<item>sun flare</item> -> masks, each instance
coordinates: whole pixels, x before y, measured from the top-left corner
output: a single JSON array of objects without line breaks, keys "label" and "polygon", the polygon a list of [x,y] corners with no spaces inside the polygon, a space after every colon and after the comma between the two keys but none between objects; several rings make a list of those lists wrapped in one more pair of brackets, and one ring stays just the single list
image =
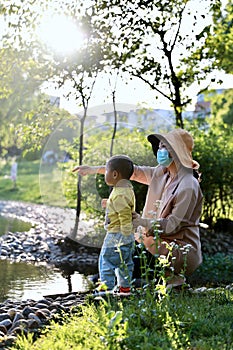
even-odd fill
[{"label": "sun flare", "polygon": [[41,41],[45,43],[47,47],[58,53],[63,54],[69,54],[78,49],[82,46],[84,39],[84,35],[78,27],[72,20],[67,17],[63,15],[55,15],[51,16],[47,16],[43,18],[39,27],[38,26],[37,34]]}]

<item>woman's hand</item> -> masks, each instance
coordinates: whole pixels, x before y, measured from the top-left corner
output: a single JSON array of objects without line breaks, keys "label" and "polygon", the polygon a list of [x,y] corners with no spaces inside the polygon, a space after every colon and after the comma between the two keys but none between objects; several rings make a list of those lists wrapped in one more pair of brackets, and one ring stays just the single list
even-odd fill
[{"label": "woman's hand", "polygon": [[101,206],[104,210],[106,207],[108,198],[107,200],[107,198],[103,198],[101,201]]},{"label": "woman's hand", "polygon": [[133,222],[133,228],[135,229],[139,226],[144,226],[142,227],[150,228],[151,226],[150,220],[149,219],[145,219],[141,218],[140,214],[139,214],[135,212],[133,212],[132,215],[132,220],[133,218],[132,224]]}]

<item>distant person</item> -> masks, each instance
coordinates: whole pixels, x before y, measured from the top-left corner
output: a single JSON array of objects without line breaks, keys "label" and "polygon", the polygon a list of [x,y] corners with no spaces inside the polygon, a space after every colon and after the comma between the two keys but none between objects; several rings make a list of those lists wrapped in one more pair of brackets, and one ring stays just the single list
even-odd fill
[{"label": "distant person", "polygon": [[[100,285],[96,291],[96,295],[102,295],[112,292],[117,295],[124,296],[130,295],[131,290],[131,282],[134,266],[133,260],[134,244],[135,241],[132,220],[132,214],[135,210],[135,196],[132,185],[129,180],[133,173],[134,168],[133,163],[129,157],[121,155],[110,157],[106,164],[105,179],[106,184],[113,187],[110,195],[106,203],[105,228],[107,232],[101,250],[99,258],[99,265]],[[76,167],[75,171],[79,170],[79,167]],[[118,282],[115,287],[115,280]]]},{"label": "distant person", "polygon": [[18,165],[16,161],[17,160],[14,160],[11,166],[11,170],[10,177],[12,181],[13,185],[14,190],[17,186],[17,171]]}]

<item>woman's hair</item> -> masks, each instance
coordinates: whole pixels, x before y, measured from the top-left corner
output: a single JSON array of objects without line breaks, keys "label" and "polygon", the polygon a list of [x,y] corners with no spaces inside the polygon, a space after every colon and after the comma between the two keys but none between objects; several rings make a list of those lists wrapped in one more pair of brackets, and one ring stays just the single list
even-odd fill
[{"label": "woman's hair", "polygon": [[197,179],[199,183],[202,181],[201,177],[202,173],[195,169],[193,169],[193,176]]},{"label": "woman's hair", "polygon": [[115,170],[121,174],[122,178],[126,179],[130,179],[134,171],[134,165],[132,161],[129,157],[122,155],[118,155],[120,156],[114,156],[109,159],[107,163],[112,172],[113,171]]}]

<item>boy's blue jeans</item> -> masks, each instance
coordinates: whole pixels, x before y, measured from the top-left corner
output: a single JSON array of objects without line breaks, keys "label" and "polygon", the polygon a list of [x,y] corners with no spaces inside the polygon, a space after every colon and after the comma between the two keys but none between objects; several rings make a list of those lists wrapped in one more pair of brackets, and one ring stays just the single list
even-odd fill
[{"label": "boy's blue jeans", "polygon": [[108,290],[112,290],[115,286],[115,277],[117,280],[117,286],[126,287],[130,287],[134,266],[133,260],[134,244],[134,240],[133,235],[127,236],[127,237],[120,233],[107,233],[105,240],[100,253],[99,260],[99,266],[100,280],[108,286]]}]

